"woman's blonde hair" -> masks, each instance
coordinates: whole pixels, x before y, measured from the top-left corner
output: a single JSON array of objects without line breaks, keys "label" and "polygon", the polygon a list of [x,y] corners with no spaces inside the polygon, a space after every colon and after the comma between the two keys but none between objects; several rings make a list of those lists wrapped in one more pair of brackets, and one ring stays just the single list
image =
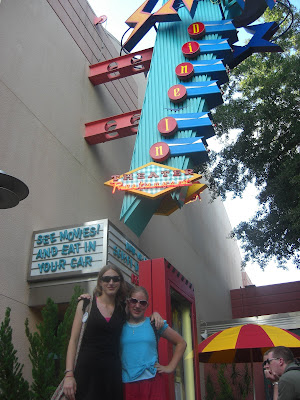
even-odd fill
[{"label": "woman's blonde hair", "polygon": [[121,279],[120,283],[120,287],[116,295],[116,297],[115,301],[117,306],[123,305],[126,299],[128,290],[127,289],[127,284],[124,279],[122,272],[118,267],[111,263],[108,263],[101,269],[98,275],[96,289],[95,287],[94,294],[97,296],[101,296],[102,294],[101,280],[103,276],[108,270],[112,270],[116,272],[120,277]]},{"label": "woman's blonde hair", "polygon": [[147,291],[144,287],[140,286],[134,286],[136,287],[132,287],[129,292],[129,298],[131,298],[135,293],[142,292],[145,296],[147,301],[149,300],[149,296]]}]

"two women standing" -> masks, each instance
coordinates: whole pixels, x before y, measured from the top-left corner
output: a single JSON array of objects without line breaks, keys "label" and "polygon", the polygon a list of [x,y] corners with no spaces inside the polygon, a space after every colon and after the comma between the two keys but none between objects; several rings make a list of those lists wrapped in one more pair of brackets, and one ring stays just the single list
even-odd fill
[{"label": "two women standing", "polygon": [[185,350],[186,344],[183,338],[166,324],[156,312],[156,325],[159,334],[175,345],[175,350],[171,361],[166,367],[158,364],[157,344],[155,333],[150,320],[144,316],[148,303],[148,295],[146,290],[141,287],[133,288],[127,300],[127,316],[126,312],[126,284],[120,269],[113,265],[106,265],[99,273],[90,313],[82,341],[76,366],[74,368],[76,350],[83,318],[82,301],[78,303],[73,324],[67,355],[64,388],[64,393],[69,400],[123,400],[122,376],[124,384],[124,400],[161,400],[165,399],[162,379],[160,373],[170,373],[174,371]]}]

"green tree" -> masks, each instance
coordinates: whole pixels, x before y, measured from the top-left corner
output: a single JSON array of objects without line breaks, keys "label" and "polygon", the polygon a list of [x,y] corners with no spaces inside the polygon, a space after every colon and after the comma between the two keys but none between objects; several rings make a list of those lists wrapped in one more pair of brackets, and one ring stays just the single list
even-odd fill
[{"label": "green tree", "polygon": [[235,386],[238,379],[241,375],[238,371],[237,366],[236,368],[236,363],[232,363],[231,366],[232,369],[231,376],[230,376],[232,384]]},{"label": "green tree", "polygon": [[42,313],[43,321],[37,325],[37,331],[33,333],[30,332],[28,318],[25,322],[25,331],[30,344],[29,355],[32,365],[32,372],[33,382],[31,387],[33,394],[33,398],[39,400],[49,400],[54,391],[58,383],[55,368],[55,360],[57,357],[57,343],[56,332],[58,324],[58,307],[51,299],[47,299],[46,306],[43,308]]},{"label": "green tree", "polygon": [[75,312],[77,304],[77,298],[83,291],[80,287],[75,286],[73,295],[66,311],[62,322],[59,322],[58,307],[49,297],[42,311],[42,322],[36,326],[37,329],[35,333],[30,332],[28,318],[25,322],[25,331],[30,344],[29,355],[32,365],[32,370],[33,382],[31,388],[33,395],[33,399],[42,400],[49,400],[64,375],[66,354]]},{"label": "green tree", "polygon": [[[292,260],[300,268],[299,246],[300,230],[300,113],[299,105],[300,93],[300,52],[299,13],[294,9],[294,24],[281,36],[284,30],[288,28],[291,18],[287,17],[274,37],[276,43],[284,49],[284,53],[266,53],[254,54],[234,69],[230,75],[230,81],[225,92],[225,101],[223,106],[217,108],[213,117],[216,124],[216,133],[225,144],[219,154],[212,154],[213,168],[205,167],[210,186],[215,195],[220,195],[224,200],[229,193],[241,198],[248,183],[254,183],[259,193],[257,197],[259,205],[256,215],[248,222],[244,221],[236,227],[233,234],[241,241],[245,254],[245,263],[251,259],[257,261],[262,267],[275,256],[279,266],[283,266],[287,260]],[[277,3],[272,12],[268,11],[263,15],[266,21],[282,21],[285,15],[284,7]]]},{"label": "green tree", "polygon": [[218,381],[220,390],[216,398],[218,400],[234,400],[234,398],[231,386],[227,379],[226,380],[225,373],[226,365],[222,364],[219,369],[218,372]]},{"label": "green tree", "polygon": [[216,396],[216,392],[210,375],[207,376],[206,385],[206,400],[215,400]]},{"label": "green tree", "polygon": [[83,292],[82,288],[76,286],[70,302],[66,311],[64,315],[64,318],[62,322],[58,327],[57,332],[58,342],[59,366],[59,382],[64,377],[64,373],[66,364],[66,357],[69,340],[71,333],[72,326],[75,313],[77,308],[78,298]]},{"label": "green tree", "polygon": [[248,365],[246,362],[244,365],[244,373],[242,377],[242,381],[240,382],[239,383],[238,387],[239,385],[240,398],[243,400],[247,398],[249,393],[251,392],[251,377],[249,371]]},{"label": "green tree", "polygon": [[16,354],[17,353],[12,342],[12,329],[10,325],[10,315],[11,309],[7,307],[4,320],[1,324],[0,331],[0,400],[29,400],[30,398],[29,384],[23,377],[22,373],[23,367],[18,361]]}]

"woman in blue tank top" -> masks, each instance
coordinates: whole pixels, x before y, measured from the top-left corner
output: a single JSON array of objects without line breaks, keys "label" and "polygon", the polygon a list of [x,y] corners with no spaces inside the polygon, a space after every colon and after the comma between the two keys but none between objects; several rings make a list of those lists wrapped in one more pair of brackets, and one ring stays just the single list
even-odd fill
[{"label": "woman in blue tank top", "polygon": [[182,357],[186,347],[186,341],[164,321],[163,327],[157,331],[158,335],[163,337],[171,342],[176,347],[172,358],[168,365],[164,366],[158,363],[157,342],[156,335],[149,318],[144,315],[148,305],[148,294],[145,288],[141,287],[134,287],[131,291],[127,302],[129,317],[123,327],[121,338],[122,379],[124,384],[124,396],[125,400],[165,400],[165,390],[161,374],[164,373],[172,373]]}]

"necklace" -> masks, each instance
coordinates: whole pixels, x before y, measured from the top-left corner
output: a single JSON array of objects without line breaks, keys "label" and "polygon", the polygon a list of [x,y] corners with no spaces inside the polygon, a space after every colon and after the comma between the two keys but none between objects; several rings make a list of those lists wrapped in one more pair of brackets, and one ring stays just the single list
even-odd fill
[{"label": "necklace", "polygon": [[136,334],[135,333],[135,329],[140,326],[144,323],[146,319],[143,320],[143,321],[135,323],[133,322],[127,322],[127,324],[132,330],[132,335]]}]

